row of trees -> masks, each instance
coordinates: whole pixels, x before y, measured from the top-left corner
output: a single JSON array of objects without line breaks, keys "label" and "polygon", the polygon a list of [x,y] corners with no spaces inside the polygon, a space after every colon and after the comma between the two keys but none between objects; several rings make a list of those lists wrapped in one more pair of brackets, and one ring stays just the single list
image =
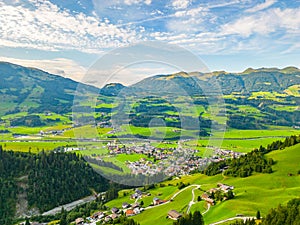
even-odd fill
[{"label": "row of trees", "polygon": [[191,213],[182,217],[178,220],[173,223],[173,225],[204,225],[204,221],[202,216],[200,212],[201,211],[195,211],[193,214]]}]

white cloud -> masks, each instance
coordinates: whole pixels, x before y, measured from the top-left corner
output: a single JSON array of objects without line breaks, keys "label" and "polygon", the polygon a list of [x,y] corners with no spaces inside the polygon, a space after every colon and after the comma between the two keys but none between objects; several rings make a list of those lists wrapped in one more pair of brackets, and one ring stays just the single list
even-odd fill
[{"label": "white cloud", "polygon": [[185,9],[189,6],[190,2],[190,0],[173,0],[172,2],[172,6],[176,9]]},{"label": "white cloud", "polygon": [[252,13],[260,11],[270,7],[271,6],[277,2],[277,0],[266,0],[265,2],[257,5],[252,8],[251,8],[245,11],[247,12]]},{"label": "white cloud", "polygon": [[242,17],[235,21],[224,25],[221,27],[221,31],[224,35],[228,35],[235,34],[240,35],[244,37],[248,37],[251,35],[256,33],[264,35],[280,30],[284,30],[288,33],[296,33],[300,34],[300,8],[296,8],[290,9],[289,8],[285,9],[273,8],[275,9],[270,9],[266,11],[260,12],[254,15]]},{"label": "white cloud", "polygon": [[34,60],[20,59],[5,57],[0,57],[0,61],[3,61],[12,63],[20,65],[27,67],[31,67],[40,69],[48,72],[52,74],[60,75],[64,77],[70,78],[77,81],[80,81],[84,75],[86,71],[86,69],[78,64],[72,60],[63,58],[59,58],[46,60]]},{"label": "white cloud", "polygon": [[74,49],[86,52],[96,52],[101,49],[112,48],[138,40],[139,36],[136,31],[128,28],[118,27],[106,19],[102,20],[95,16],[88,16],[82,13],[74,15],[68,11],[59,9],[57,6],[48,1],[32,1],[33,6],[28,7],[29,3],[16,6],[8,5],[4,3],[0,3],[0,44],[4,45],[9,43],[10,46],[27,47],[48,50]]},{"label": "white cloud", "polygon": [[126,5],[130,5],[143,3],[147,5],[150,5],[152,2],[152,0],[124,0],[124,2]]}]

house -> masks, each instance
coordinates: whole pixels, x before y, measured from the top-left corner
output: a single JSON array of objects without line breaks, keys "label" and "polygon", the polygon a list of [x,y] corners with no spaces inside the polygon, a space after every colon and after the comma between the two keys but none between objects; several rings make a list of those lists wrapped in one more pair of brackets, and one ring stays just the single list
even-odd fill
[{"label": "house", "polygon": [[104,222],[108,222],[112,220],[111,216],[106,216],[104,220],[106,221]]},{"label": "house", "polygon": [[138,207],[133,209],[135,215],[136,214],[140,214],[140,212],[141,212],[139,208]]},{"label": "house", "polygon": [[133,204],[132,205],[131,207],[134,208],[132,209],[139,207],[141,205],[137,202]]},{"label": "house", "polygon": [[111,215],[112,220],[113,220],[119,217],[119,215],[114,213]]},{"label": "house", "polygon": [[134,211],[132,209],[128,209],[127,211],[126,209],[126,216],[131,216],[135,215]]},{"label": "house", "polygon": [[125,209],[130,207],[131,205],[126,202],[125,201],[122,205],[122,208]]},{"label": "house", "polygon": [[84,223],[84,219],[82,218],[78,218],[75,220],[75,224],[78,225],[83,225]]},{"label": "house", "polygon": [[156,197],[154,198],[153,199],[153,205],[157,205],[167,202],[164,200],[162,200]]},{"label": "house", "polygon": [[92,218],[95,219],[100,219],[104,217],[105,216],[103,212],[97,212],[93,214]]},{"label": "house", "polygon": [[115,207],[114,206],[111,210],[112,213],[118,213],[119,211],[119,209]]},{"label": "house", "polygon": [[141,196],[142,195],[142,191],[138,189],[137,190],[136,188],[135,193]]},{"label": "house", "polygon": [[229,191],[235,189],[233,188],[235,187],[231,186],[225,184],[219,183],[217,185],[223,192],[227,193]]},{"label": "house", "polygon": [[153,199],[153,205],[159,205],[160,203],[159,204],[160,200],[160,199],[156,197],[154,198]]},{"label": "house", "polygon": [[215,203],[213,199],[211,199],[207,193],[203,193],[201,196],[201,198],[207,202],[208,204],[213,205],[215,204],[213,203]]},{"label": "house", "polygon": [[210,194],[215,193],[220,189],[216,188],[211,188],[209,191]]},{"label": "house", "polygon": [[173,220],[178,220],[181,216],[182,218],[182,214],[181,214],[175,210],[170,210],[168,213],[168,218],[172,219]]}]

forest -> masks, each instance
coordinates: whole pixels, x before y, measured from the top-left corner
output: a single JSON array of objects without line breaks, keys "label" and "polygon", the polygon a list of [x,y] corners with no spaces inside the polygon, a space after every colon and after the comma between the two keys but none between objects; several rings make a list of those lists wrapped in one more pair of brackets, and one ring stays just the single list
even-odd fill
[{"label": "forest", "polygon": [[[41,212],[51,209],[55,207],[81,198],[92,194],[91,190],[98,192],[106,191],[111,187],[110,183],[93,170],[91,166],[85,162],[83,158],[73,153],[68,154],[51,152],[47,153],[43,151],[38,154],[23,153],[8,151],[4,151],[0,145],[0,225],[10,225],[16,211],[16,205],[18,193],[22,191],[26,191],[29,208],[37,208]],[[21,178],[27,188],[24,190],[17,185]],[[114,192],[107,197],[111,198],[115,197]]]}]

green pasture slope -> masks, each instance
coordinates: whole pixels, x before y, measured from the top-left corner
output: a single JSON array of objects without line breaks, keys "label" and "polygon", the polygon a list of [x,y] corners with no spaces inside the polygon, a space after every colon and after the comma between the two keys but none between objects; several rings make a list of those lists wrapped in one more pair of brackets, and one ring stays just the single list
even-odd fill
[{"label": "green pasture slope", "polygon": [[[234,217],[238,214],[242,214],[246,216],[255,216],[257,211],[260,210],[262,216],[266,215],[271,208],[275,207],[279,204],[284,204],[293,198],[299,197],[300,189],[300,175],[297,174],[300,169],[300,144],[282,150],[277,150],[266,155],[274,159],[277,163],[273,166],[274,172],[271,174],[255,174],[246,178],[237,178],[218,175],[210,177],[202,174],[197,174],[181,177],[182,178],[163,182],[167,187],[158,187],[149,192],[162,194],[161,199],[168,199],[174,194],[179,191],[176,185],[180,182],[201,185],[201,190],[195,190],[196,197],[204,191],[214,187],[220,182],[231,185],[235,187],[234,193],[236,194],[235,198],[231,200],[219,203],[211,207],[209,211],[204,215],[205,223],[208,224],[232,217]],[[173,221],[165,218],[169,210],[174,209],[180,212],[186,212],[187,206],[192,197],[191,191],[194,187],[189,187],[176,197],[173,202],[169,203],[149,209],[133,218],[142,225],[171,225]],[[125,196],[120,194],[121,197],[106,204],[111,207],[120,205],[123,202],[130,202],[129,195]],[[195,204],[190,210],[193,211],[200,209],[202,212],[206,210],[206,205],[200,202]],[[156,196],[155,194],[150,197],[146,197],[138,201],[144,200],[146,208],[150,203],[150,199]],[[166,190],[167,194],[163,194]]]}]

